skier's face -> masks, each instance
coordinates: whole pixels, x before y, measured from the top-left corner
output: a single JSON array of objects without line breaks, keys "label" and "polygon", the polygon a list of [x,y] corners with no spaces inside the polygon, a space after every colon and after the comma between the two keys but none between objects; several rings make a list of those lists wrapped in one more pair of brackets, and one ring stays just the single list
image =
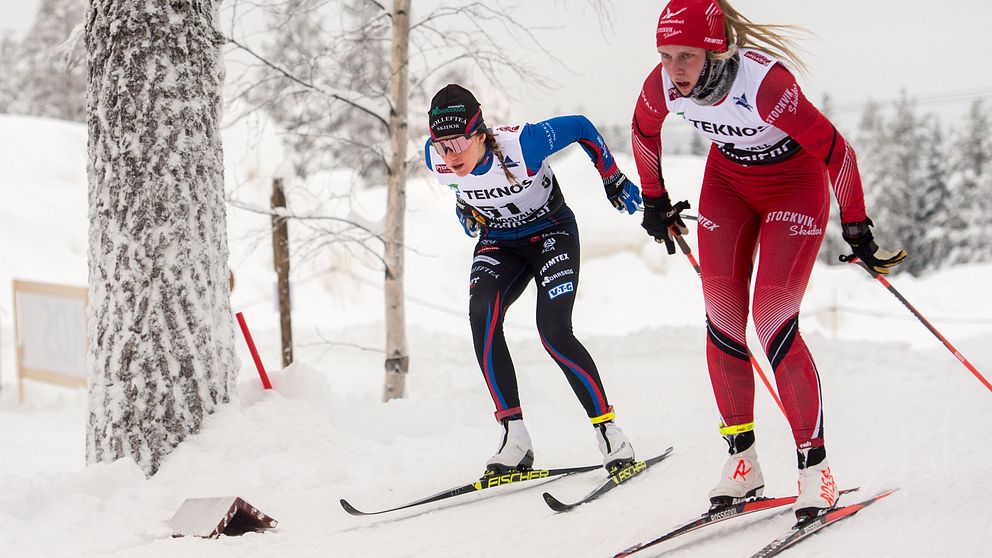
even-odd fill
[{"label": "skier's face", "polygon": [[706,58],[706,52],[703,48],[675,45],[664,45],[658,48],[660,54],[663,67],[682,96],[688,96],[699,80]]},{"label": "skier's face", "polygon": [[435,149],[441,154],[446,166],[458,176],[462,177],[468,175],[482,159],[485,154],[485,134],[477,133],[466,139],[462,136],[454,136],[447,138],[440,138],[434,142]]}]

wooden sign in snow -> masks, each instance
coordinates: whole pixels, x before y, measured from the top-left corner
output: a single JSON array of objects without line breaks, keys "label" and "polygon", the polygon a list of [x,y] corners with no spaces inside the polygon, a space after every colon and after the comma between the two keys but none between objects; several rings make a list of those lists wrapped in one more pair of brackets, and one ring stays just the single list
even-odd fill
[{"label": "wooden sign in snow", "polygon": [[223,534],[232,536],[241,535],[250,531],[259,531],[275,527],[278,522],[238,497],[219,497],[215,498],[194,498],[186,499],[167,524],[173,529],[173,537],[192,536],[207,538],[216,538]]},{"label": "wooden sign in snow", "polygon": [[16,356],[20,401],[24,399],[24,378],[75,387],[85,386],[87,381],[86,359],[87,355],[86,326],[87,288],[15,280],[13,284]]}]

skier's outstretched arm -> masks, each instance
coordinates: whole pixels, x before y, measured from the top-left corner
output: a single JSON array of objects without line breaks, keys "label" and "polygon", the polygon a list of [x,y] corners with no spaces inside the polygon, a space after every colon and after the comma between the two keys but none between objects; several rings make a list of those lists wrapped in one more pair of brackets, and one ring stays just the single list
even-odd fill
[{"label": "skier's outstretched arm", "polygon": [[618,211],[634,214],[641,202],[640,189],[620,171],[603,137],[589,119],[581,115],[555,117],[538,123],[525,125],[521,132],[520,141],[528,174],[535,174],[545,159],[565,147],[577,142],[587,154],[597,170],[602,180],[607,198]]}]

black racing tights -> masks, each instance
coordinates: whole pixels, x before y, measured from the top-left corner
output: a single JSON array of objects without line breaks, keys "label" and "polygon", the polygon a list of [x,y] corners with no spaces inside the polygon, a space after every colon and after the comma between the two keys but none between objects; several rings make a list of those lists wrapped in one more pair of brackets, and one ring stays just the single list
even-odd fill
[{"label": "black racing tights", "polygon": [[573,334],[571,317],[579,278],[579,236],[574,218],[565,218],[523,239],[507,240],[481,239],[475,248],[470,285],[470,319],[477,358],[496,408],[496,420],[521,414],[516,375],[503,333],[505,311],[521,294],[532,277],[538,289],[537,314],[537,328],[543,345],[564,373],[576,395],[593,421],[598,423],[613,416],[596,366],[588,352]]}]

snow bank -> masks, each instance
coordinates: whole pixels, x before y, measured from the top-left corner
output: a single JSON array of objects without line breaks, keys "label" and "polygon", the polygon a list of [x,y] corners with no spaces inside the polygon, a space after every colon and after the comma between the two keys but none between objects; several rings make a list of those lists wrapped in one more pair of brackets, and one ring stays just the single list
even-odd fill
[{"label": "snow bank", "polygon": [[[267,207],[271,177],[285,162],[274,141],[238,124],[224,130],[230,192],[240,206],[229,208],[233,268],[239,281],[232,302],[244,311],[276,389],[264,392],[241,340],[240,402],[210,417],[201,433],[185,442],[150,480],[129,462],[83,467],[85,393],[30,383],[24,406],[15,402],[9,280],[19,278],[82,284],[86,277],[85,130],[80,126],[34,118],[0,116],[0,171],[7,196],[0,213],[0,556],[338,556],[607,556],[700,512],[725,454],[703,355],[703,311],[697,276],[681,256],[671,257],[643,235],[636,219],[613,211],[586,156],[577,148],[552,159],[566,198],[578,216],[583,245],[582,281],[575,312],[575,330],[597,360],[619,421],[642,457],[674,444],[676,454],[637,483],[563,516],[546,508],[537,489],[513,488],[504,496],[468,496],[465,501],[371,518],[348,517],[336,503],[342,496],[361,508],[387,507],[472,480],[494,449],[499,432],[472,351],[467,321],[467,282],[472,245],[451,214],[451,193],[421,176],[409,181],[407,285],[411,364],[408,399],[381,404],[383,338],[381,272],[371,259],[321,249],[314,264],[294,267],[296,365],[279,371],[267,218],[242,207]],[[822,375],[831,462],[842,486],[861,485],[866,494],[890,485],[903,487],[896,495],[802,544],[801,556],[978,556],[992,543],[984,504],[990,494],[981,481],[991,456],[992,425],[985,419],[991,395],[892,296],[856,267],[816,267],[803,310],[803,329]],[[530,289],[510,311],[506,327],[539,464],[554,466],[594,463],[601,459],[583,411],[534,335],[534,292]],[[992,375],[992,300],[982,289],[992,278],[992,264],[960,266],[922,279],[900,275],[891,280],[980,370]],[[171,539],[165,522],[186,497],[240,496],[280,522],[273,532],[219,540]],[[755,551],[789,525],[788,516],[730,522],[667,548],[672,556],[740,555]],[[756,403],[760,452],[770,495],[794,491],[795,459],[787,423],[759,385]],[[343,184],[357,191],[354,199],[334,201],[371,223],[382,217],[383,189],[361,189],[350,173],[335,172],[291,188],[291,210],[323,212],[314,193]],[[696,201],[703,166],[696,157],[667,157],[666,179],[675,197]],[[602,477],[592,473],[551,483],[548,488],[565,500],[582,494]],[[632,160],[620,157],[621,168],[634,175]],[[300,235],[303,227],[290,223],[290,235]]]}]

